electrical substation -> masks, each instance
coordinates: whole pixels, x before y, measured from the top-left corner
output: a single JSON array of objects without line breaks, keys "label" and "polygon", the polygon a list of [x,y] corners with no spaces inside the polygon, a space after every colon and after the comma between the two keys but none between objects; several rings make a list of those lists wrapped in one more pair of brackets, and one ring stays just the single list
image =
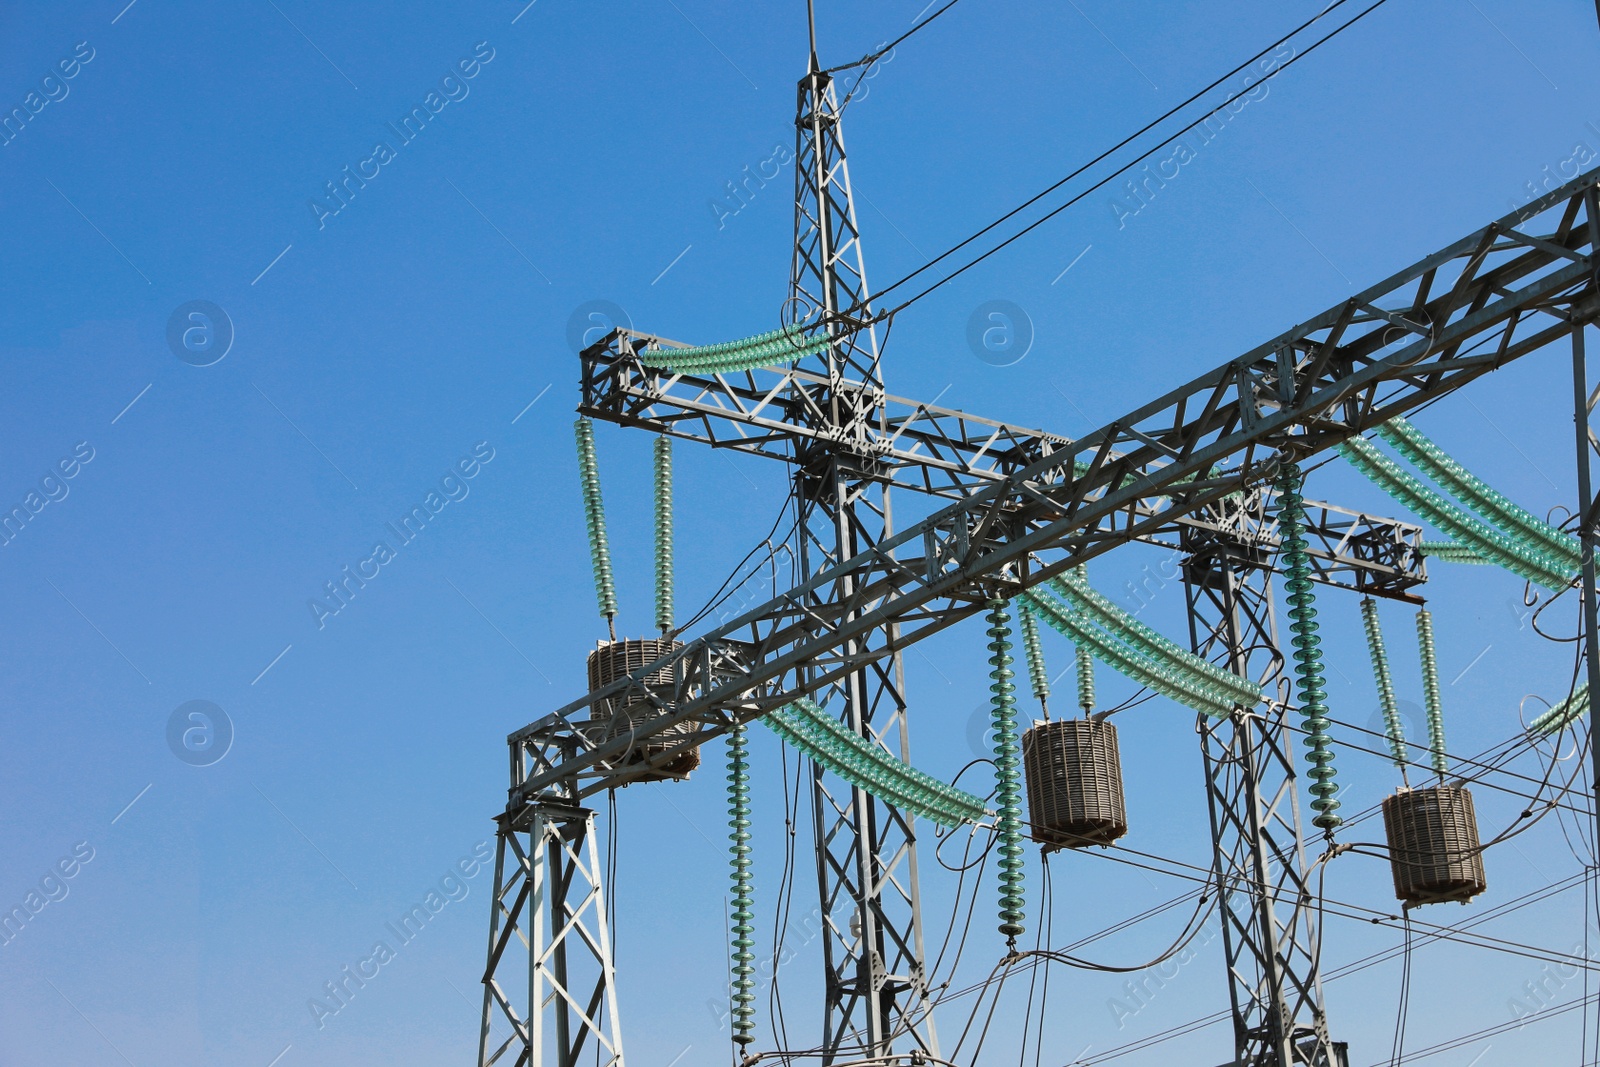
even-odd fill
[{"label": "electrical substation", "polygon": [[[1405,937],[1452,937],[1493,883],[1498,847],[1563,803],[1590,815],[1583,760],[1521,783],[1529,808],[1514,826],[1480,824],[1473,792],[1552,738],[1587,746],[1591,691],[1600,681],[1591,465],[1599,449],[1583,333],[1600,313],[1600,171],[1590,171],[1436,251],[1398,252],[1399,270],[1204,374],[1072,438],[893,395],[892,325],[956,273],[1011,240],[991,226],[887,288],[871,289],[842,124],[853,82],[884,53],[830,68],[821,61],[814,30],[797,100],[791,281],[781,323],[740,339],[695,345],[620,326],[579,355],[572,507],[583,506],[599,612],[584,692],[510,733],[508,798],[498,824],[478,1055],[480,1067],[622,1067],[632,1007],[667,976],[617,973],[601,812],[609,793],[629,785],[726,793],[730,866],[705,892],[728,897],[729,1022],[733,1063],[976,1064],[967,1036],[987,994],[950,1004],[918,880],[944,873],[918,856],[944,834],[972,834],[981,855],[966,951],[994,959],[993,984],[1014,967],[1092,967],[1063,948],[1029,946],[1044,906],[1023,877],[1030,854],[1126,850],[1141,830],[1129,813],[1117,719],[1144,713],[1098,699],[1096,672],[1113,672],[1193,713],[1202,780],[1172,782],[1173,802],[1204,806],[1212,832],[1193,919],[1161,961],[1179,953],[1204,925],[1219,929],[1224,967],[1207,980],[1231,1027],[1206,1065],[1348,1067],[1378,1054],[1349,1048],[1324,998],[1325,868],[1354,850],[1384,859]],[[1583,623],[1564,697],[1481,754],[1451,748],[1429,584],[1470,581],[1475,568],[1501,568],[1526,583],[1530,604],[1580,598]],[[702,446],[769,458],[770,478],[790,486],[795,583],[735,618],[696,633],[675,614],[674,539],[708,516],[673,515],[673,456]],[[1522,358],[1571,363],[1572,391],[1554,405],[1574,418],[1577,484],[1564,486],[1570,519],[1542,517],[1472,473],[1407,418]],[[807,766],[800,862],[814,856],[823,972],[785,978],[821,985],[822,1017],[788,1022],[789,1049],[764,1037],[754,962],[767,940],[751,856],[770,845],[751,818],[752,733],[768,730]],[[913,732],[951,728],[933,708],[907,707],[906,654],[921,640],[956,627],[989,663],[991,752],[956,782],[920,771],[908,757]],[[1096,558],[1137,542],[1178,551],[1188,632],[1163,633],[1096,588]],[[606,506],[653,513],[654,627],[619,613]],[[1327,654],[1318,630],[1338,615],[1360,623],[1369,657],[1340,665],[1377,689],[1383,730],[1362,732],[1329,707]],[[606,495],[594,422],[621,426],[652,459],[653,501]],[[1339,783],[1341,746],[1377,751],[1393,765],[1388,795],[1351,798]],[[1318,472],[1331,463],[1362,476],[1394,505],[1388,516],[1320,496]],[[1407,732],[1393,677],[1402,657],[1421,675],[1424,730]],[[1295,31],[1325,41],[1363,16],[1339,2]],[[1182,115],[1103,165],[1107,182],[1164,142]],[[921,501],[913,521],[895,524],[890,495]],[[1069,193],[1062,187],[1024,205],[1040,215]],[[1039,1002],[1033,1012],[1071,1012],[1071,1005]]]}]

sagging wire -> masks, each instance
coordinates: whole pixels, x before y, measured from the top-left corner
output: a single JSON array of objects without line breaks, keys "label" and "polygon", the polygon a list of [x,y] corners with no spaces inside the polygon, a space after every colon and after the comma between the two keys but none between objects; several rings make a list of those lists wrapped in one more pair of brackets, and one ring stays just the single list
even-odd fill
[{"label": "sagging wire", "polygon": [[723,582],[702,607],[687,621],[677,627],[675,632],[686,632],[705,618],[750,579],[754,571],[729,588],[744,566],[764,547],[768,549],[768,558],[762,562],[774,562],[779,549],[787,549],[787,542],[798,525],[798,519],[781,541],[774,543],[773,537],[788,512],[792,497],[785,497],[783,505],[766,536],[757,544],[737,563]]},{"label": "sagging wire", "polygon": [[787,746],[779,745],[784,799],[784,820],[786,841],[778,891],[775,904],[772,963],[772,974],[769,986],[769,1016],[774,1039],[780,1046],[787,1047],[788,1039],[779,986],[779,973],[792,907],[794,884],[794,860],[797,829],[796,822],[804,776],[804,762],[797,760],[791,795]]},{"label": "sagging wire", "polygon": [[[882,298],[1003,224],[1186,108],[1335,10],[1343,6],[1349,0],[1332,0],[1315,15],[1163,114],[1071,172],[1036,195],[905,276],[876,292],[873,298],[882,303]],[[1141,160],[1208,119],[1230,104],[1224,101],[1125,164],[991,248],[879,316],[891,315],[909,306],[1001,250],[1116,178]],[[1275,68],[1274,75],[1308,56],[1383,5],[1387,0],[1376,1]],[[859,314],[863,308],[853,306],[846,313]]]},{"label": "sagging wire", "polygon": [[[1041,861],[1043,889],[1042,895],[1043,943],[1050,944],[1053,940],[1053,885],[1048,853],[1041,853]],[[1049,968],[1045,967],[1037,1031],[1035,1037],[1035,1067],[1040,1067],[1041,1061],[1044,1023],[1048,1013],[1048,993],[1051,974]]]},{"label": "sagging wire", "polygon": [[1188,919],[1175,940],[1154,959],[1132,965],[1105,964],[1082,959],[1064,951],[1046,950],[1022,955],[1036,955],[1050,962],[1055,962],[1079,969],[1108,973],[1134,973],[1161,965],[1184,951],[1204,927],[1216,906],[1216,898],[1207,890],[1202,890],[1195,910]]},{"label": "sagging wire", "polygon": [[[1452,850],[1451,857],[1463,859],[1483,854],[1491,848],[1530,830],[1560,805],[1559,797],[1570,793],[1577,778],[1584,768],[1576,766],[1554,798],[1540,802],[1540,796],[1549,785],[1555,769],[1555,761],[1546,768],[1545,777],[1529,800],[1529,804],[1506,829],[1472,849]],[[1353,842],[1341,846],[1344,850],[1364,855],[1387,859],[1391,862],[1406,862],[1412,865],[1427,866],[1425,861],[1408,861],[1394,855],[1385,842]]]},{"label": "sagging wire", "polygon": [[[1228,1008],[1180,1024],[1113,1048],[1080,1063],[1103,1063],[1225,1020],[1231,1015]],[[1539,888],[1478,915],[1475,919],[1462,925],[1461,930],[1479,925],[1545,899],[1576,884],[1577,875],[1552,885]],[[1364,971],[1393,959],[1401,950],[1396,948],[1382,950],[1335,969],[1325,976],[1325,981],[1332,981]],[[1428,1052],[1412,1053],[1411,1059],[1420,1058]]]},{"label": "sagging wire", "polygon": [[1405,1032],[1409,1007],[1409,997],[1412,967],[1412,933],[1410,913],[1407,909],[1402,916],[1404,922],[1403,941],[1402,974],[1399,995],[1397,1001],[1397,1017],[1390,1062],[1391,1067],[1398,1067],[1402,1063]]}]

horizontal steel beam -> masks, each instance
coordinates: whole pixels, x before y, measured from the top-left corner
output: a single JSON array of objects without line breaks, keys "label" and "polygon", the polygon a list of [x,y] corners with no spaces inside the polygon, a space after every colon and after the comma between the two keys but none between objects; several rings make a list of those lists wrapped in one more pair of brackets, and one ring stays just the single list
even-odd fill
[{"label": "horizontal steel beam", "polygon": [[[991,596],[1010,596],[1128,541],[1147,537],[1269,481],[1280,461],[1312,455],[1458,388],[1556,339],[1600,310],[1591,235],[1598,171],[1594,171],[1080,440],[1051,441],[1049,453],[978,488],[924,520],[686,646],[647,672],[671,667],[673,685],[647,689],[637,678],[618,681],[595,696],[632,691],[660,710],[626,737],[603,737],[584,718],[591,696],[581,698],[508,737],[522,772],[514,776],[512,806],[546,792],[580,797],[621,783],[639,772],[625,764],[635,742],[692,723],[675,750],[690,748],[863,665],[839,654],[854,640],[892,619],[901,649],[981,611]],[[849,603],[814,603],[809,595],[848,576],[856,592]]]}]

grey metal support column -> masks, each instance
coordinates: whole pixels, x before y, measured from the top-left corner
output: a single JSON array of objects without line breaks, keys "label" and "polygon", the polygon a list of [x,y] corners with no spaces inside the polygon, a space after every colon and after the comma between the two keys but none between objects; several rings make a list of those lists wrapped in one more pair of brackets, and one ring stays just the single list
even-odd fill
[{"label": "grey metal support column", "polygon": [[[1600,537],[1592,487],[1590,447],[1600,449],[1591,419],[1597,393],[1590,393],[1586,361],[1584,330],[1593,314],[1592,297],[1586,314],[1579,314],[1580,301],[1572,305],[1573,326],[1571,334],[1578,493],[1579,534],[1582,546],[1581,571],[1585,649],[1591,709],[1591,778],[1596,801],[1597,838],[1600,842],[1600,732],[1595,729],[1595,703],[1600,700],[1600,606],[1597,602],[1595,549]],[[1587,230],[1591,242],[1600,240],[1600,194],[1592,184],[1584,193]],[[1600,289],[1600,265],[1593,268],[1593,280]]]},{"label": "grey metal support column", "polygon": [[[884,401],[876,330],[859,322],[867,311],[868,293],[832,77],[820,70],[813,47],[809,72],[798,84],[795,243],[788,317],[836,338],[821,358],[826,378],[823,401],[809,416],[825,429],[826,442],[796,456],[797,553],[802,581],[876,546],[893,535],[887,488],[875,474],[876,460],[867,444],[885,427]],[[818,880],[824,926],[825,1008],[822,1063],[886,1056],[899,1046],[939,1054],[929,1011],[913,817],[813,767],[813,810]],[[846,642],[842,655],[867,663],[814,694],[856,734],[910,762],[902,667],[892,620]],[[808,600],[827,612],[844,606],[844,624],[872,611],[851,574],[809,594]]]},{"label": "grey metal support column", "polygon": [[[560,805],[538,805],[500,818],[491,916],[491,932],[480,1035],[479,1067],[488,1067],[513,1051],[512,1067],[572,1067],[592,1061],[600,1067],[623,1067],[624,1062],[601,857],[596,842],[594,812]],[[500,963],[516,941],[528,955],[525,976]],[[512,1033],[496,1045],[490,1033],[496,1018],[505,1018]],[[507,979],[522,988],[505,989]]]},{"label": "grey metal support column", "polygon": [[1591,782],[1596,805],[1596,840],[1600,840],[1600,732],[1596,706],[1600,699],[1600,606],[1597,602],[1595,548],[1597,543],[1595,505],[1592,487],[1590,451],[1594,434],[1590,419],[1592,401],[1589,393],[1585,354],[1584,323],[1574,324],[1571,337],[1578,494],[1577,511],[1580,516],[1582,613],[1590,707]]},{"label": "grey metal support column", "polygon": [[1578,530],[1582,545],[1581,574],[1586,661],[1591,710],[1591,778],[1597,805],[1597,834],[1600,834],[1600,732],[1596,730],[1595,702],[1600,701],[1600,604],[1597,600],[1595,550],[1597,539],[1595,508],[1591,474],[1591,433],[1588,380],[1585,350],[1584,325],[1578,324],[1572,329],[1572,357],[1575,423],[1576,427],[1577,510],[1581,518]]},{"label": "grey metal support column", "polygon": [[[1292,735],[1286,724],[1288,685],[1278,644],[1268,561],[1259,546],[1197,533],[1185,537],[1184,578],[1193,650],[1262,685],[1268,697],[1265,707],[1237,708],[1227,720],[1203,719],[1199,722],[1214,849],[1214,871],[1234,1026],[1235,1062],[1242,1067],[1341,1067],[1343,1053],[1329,1039],[1319,975],[1320,942],[1306,864],[1298,801]],[[1256,493],[1242,506],[1263,508],[1267,494]]]}]

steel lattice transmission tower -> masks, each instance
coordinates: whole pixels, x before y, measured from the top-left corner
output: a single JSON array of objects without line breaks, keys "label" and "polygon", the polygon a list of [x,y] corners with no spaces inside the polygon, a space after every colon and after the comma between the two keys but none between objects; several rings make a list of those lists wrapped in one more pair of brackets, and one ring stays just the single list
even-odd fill
[{"label": "steel lattice transmission tower", "polygon": [[[1261,545],[1234,534],[1225,520],[1216,530],[1186,530],[1181,540],[1185,553],[1183,571],[1192,649],[1262,687],[1267,702],[1254,708],[1236,707],[1228,719],[1199,718],[1213,845],[1213,867],[1233,1020],[1236,1063],[1241,1067],[1344,1067],[1343,1048],[1330,1041],[1321,985],[1316,900],[1309,883],[1298,798],[1293,739],[1286,722],[1289,692],[1274,609],[1271,560]],[[1265,528],[1270,493],[1260,489],[1211,510],[1221,512],[1231,506],[1249,514],[1251,527]],[[1369,585],[1368,591],[1401,595]]]},{"label": "steel lattice transmission tower", "polygon": [[[1072,439],[884,394],[831,79],[813,58],[800,90],[796,249],[789,319],[834,338],[820,369],[776,363],[734,373],[663,370],[660,353],[681,343],[623,328],[582,352],[583,415],[785,462],[793,471],[805,573],[796,587],[511,733],[509,798],[500,823],[479,1064],[572,1067],[598,1050],[602,1067],[623,1063],[605,899],[594,841],[594,799],[806,694],[831,700],[848,725],[904,759],[907,740],[900,654],[908,646],[977,615],[991,598],[1012,596],[1133,540],[1184,550],[1196,648],[1257,680],[1282,674],[1267,580],[1278,539],[1266,519],[1267,483],[1283,458],[1313,455],[1459,388],[1600,318],[1600,170],[1585,175],[1086,436]],[[1202,731],[1239,1065],[1338,1067],[1323,1015],[1284,692],[1260,711],[1241,712]],[[817,776],[815,794],[827,970],[826,1052],[833,1059],[880,1055],[897,1044],[934,1051],[918,912],[913,825],[891,806]],[[1392,597],[1423,580],[1419,528],[1307,501],[1308,577],[1318,582]],[[656,711],[621,737],[592,727],[591,705],[614,698],[647,703]],[[917,492],[938,508],[895,534],[890,531],[889,485]],[[503,1016],[512,1034],[495,1038],[491,1024]]]},{"label": "steel lattice transmission tower", "polygon": [[[788,316],[838,338],[820,357],[826,382],[815,418],[821,437],[796,447],[794,485],[801,582],[878,546],[892,535],[889,489],[875,473],[874,441],[885,425],[886,413],[876,330],[870,323],[869,296],[834,83],[816,59],[814,25],[809,68],[798,89],[794,251]],[[901,1036],[912,1047],[937,1055],[938,1049],[928,998],[918,877],[916,832],[911,816],[813,766],[812,795],[825,970],[824,1062],[887,1055]],[[903,669],[893,620],[851,638],[842,651],[867,665],[831,682],[821,694],[850,730],[910,762]],[[853,575],[808,589],[807,599],[821,611],[854,604],[846,620],[864,615],[876,606],[860,600]]]}]

